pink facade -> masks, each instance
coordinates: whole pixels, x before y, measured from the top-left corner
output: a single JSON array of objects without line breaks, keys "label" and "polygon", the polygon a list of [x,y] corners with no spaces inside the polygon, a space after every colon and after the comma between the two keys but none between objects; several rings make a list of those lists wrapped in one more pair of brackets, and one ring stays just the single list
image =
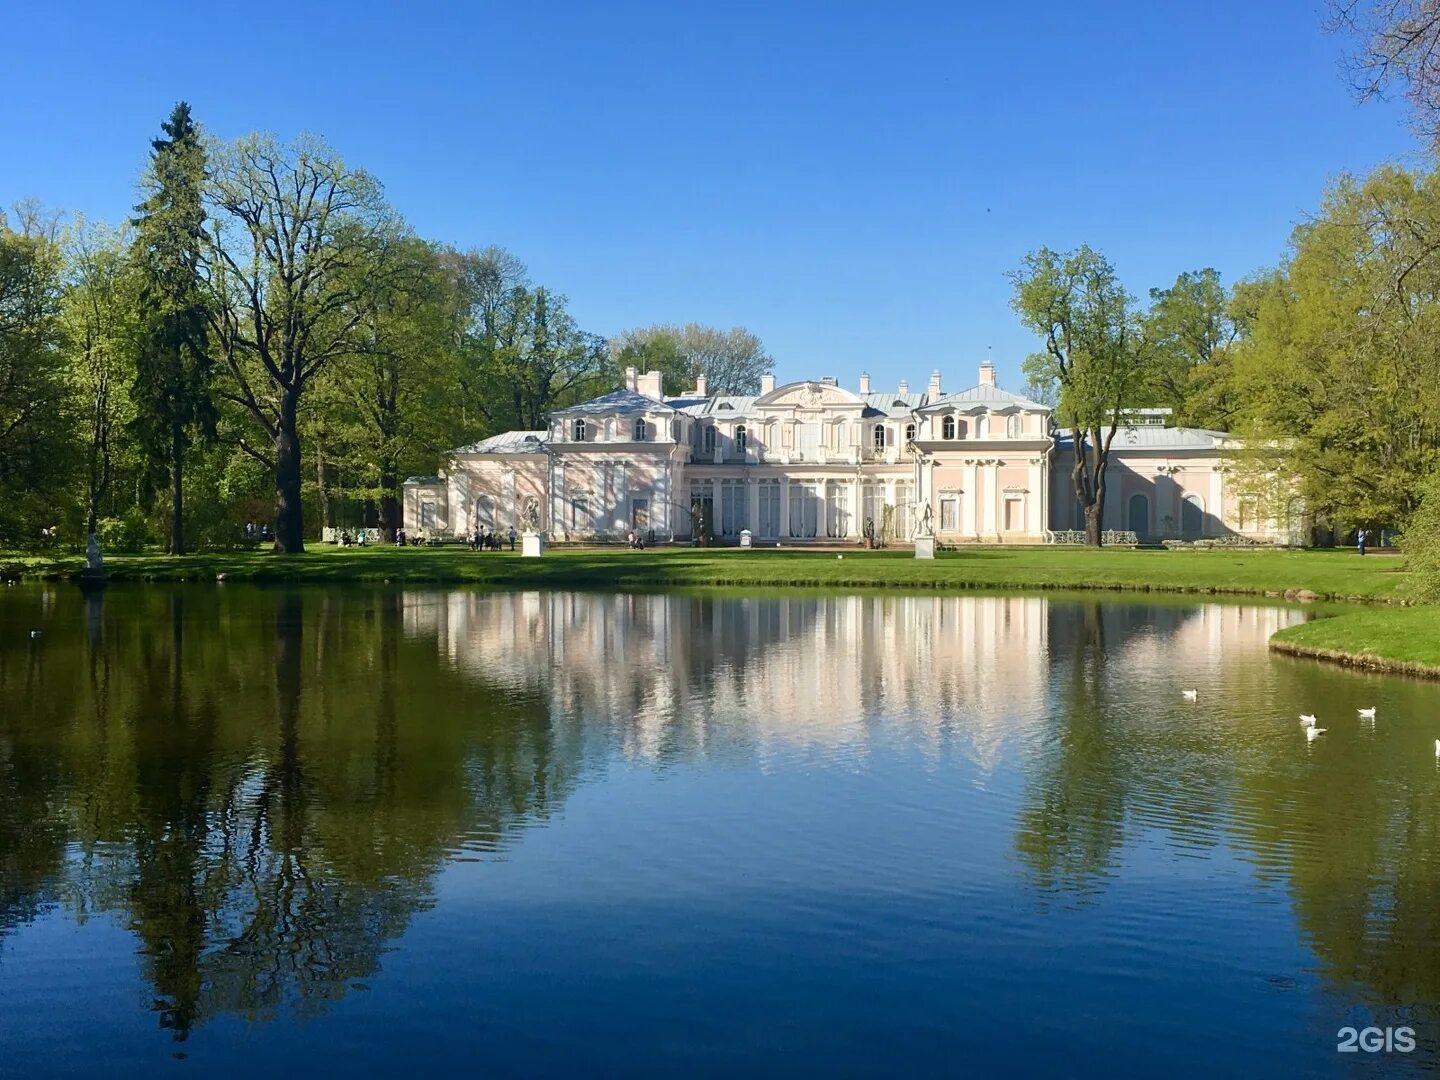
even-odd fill
[{"label": "pink facade", "polygon": [[[1083,528],[1070,484],[1070,440],[1054,430],[1049,407],[997,387],[992,366],[985,364],[977,386],[946,394],[936,371],[923,391],[874,392],[863,375],[857,393],[828,379],[779,386],[767,375],[758,395],[711,395],[703,383],[683,395],[665,397],[659,373],[627,371],[625,387],[552,415],[546,431],[506,433],[451,453],[440,476],[409,479],[405,489],[405,526],[436,535],[464,536],[478,528],[525,530],[533,504],[541,530],[560,542],[622,538],[632,530],[658,541],[690,539],[702,525],[718,541],[737,541],[746,530],[754,542],[855,541],[870,534],[905,543],[926,515],[941,543],[1045,543],[1058,531]],[[1289,532],[1274,521],[1259,521],[1227,483],[1227,435],[1151,424],[1122,430],[1112,454],[1104,526],[1146,540],[1240,536],[1286,543]]]}]

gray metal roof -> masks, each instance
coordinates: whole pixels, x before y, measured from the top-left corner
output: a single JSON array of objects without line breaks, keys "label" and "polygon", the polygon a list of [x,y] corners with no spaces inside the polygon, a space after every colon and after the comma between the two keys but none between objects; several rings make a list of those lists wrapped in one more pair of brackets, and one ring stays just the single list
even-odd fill
[{"label": "gray metal roof", "polygon": [[662,400],[650,397],[628,389],[620,389],[591,400],[563,409],[555,410],[551,415],[594,415],[621,414],[639,412],[670,411],[672,407]]},{"label": "gray metal roof", "polygon": [[493,436],[479,442],[452,450],[452,454],[512,454],[541,453],[548,438],[547,431],[510,431]]},{"label": "gray metal roof", "polygon": [[703,398],[691,397],[667,399],[666,404],[691,416],[711,416],[729,418],[737,418],[749,416],[756,399],[756,395],[715,395]]},{"label": "gray metal roof", "polygon": [[[1174,449],[1219,451],[1231,437],[1228,433],[1196,428],[1172,428],[1148,425],[1118,428],[1111,450],[1167,450]],[[1071,432],[1067,429],[1056,432],[1056,449],[1069,449],[1073,442]]]},{"label": "gray metal roof", "polygon": [[403,486],[431,486],[444,484],[442,478],[438,476],[410,476],[403,482]]},{"label": "gray metal roof", "polygon": [[986,406],[997,410],[1012,407],[1050,412],[1051,407],[991,385],[981,384],[962,391],[942,395],[925,405],[924,409],[933,409],[947,404],[966,406]]},{"label": "gray metal roof", "polygon": [[927,395],[922,392],[873,392],[862,395],[866,404],[866,415],[880,414],[893,417],[901,417],[906,416],[922,407],[925,403]]}]

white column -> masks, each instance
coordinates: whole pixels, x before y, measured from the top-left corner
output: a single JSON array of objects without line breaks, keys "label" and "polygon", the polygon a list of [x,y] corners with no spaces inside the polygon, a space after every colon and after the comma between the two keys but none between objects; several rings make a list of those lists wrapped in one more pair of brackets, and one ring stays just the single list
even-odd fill
[{"label": "white column", "polygon": [[998,474],[998,465],[992,460],[988,467],[984,513],[984,531],[987,536],[993,536],[998,530],[997,514],[999,509],[1000,497]]},{"label": "white column", "polygon": [[781,480],[781,488],[780,526],[779,531],[781,538],[788,538],[792,535],[790,519],[791,510],[790,495],[790,481],[788,477]]},{"label": "white column", "polygon": [[754,477],[747,477],[745,482],[746,498],[746,526],[750,531],[753,537],[758,536],[759,531],[758,522],[758,485]]},{"label": "white column", "polygon": [[847,486],[849,515],[846,532],[847,538],[858,538],[861,534],[862,522],[860,522],[860,484],[858,480],[852,479]]},{"label": "white column", "polygon": [[964,477],[964,490],[961,497],[961,532],[968,536],[976,536],[980,527],[978,503],[978,469],[973,460],[966,463]]},{"label": "white column", "polygon": [[1043,489],[1045,478],[1043,473],[1040,458],[1031,459],[1029,469],[1027,486],[1028,490],[1025,505],[1027,533],[1036,536],[1043,536],[1045,525],[1043,518]]}]

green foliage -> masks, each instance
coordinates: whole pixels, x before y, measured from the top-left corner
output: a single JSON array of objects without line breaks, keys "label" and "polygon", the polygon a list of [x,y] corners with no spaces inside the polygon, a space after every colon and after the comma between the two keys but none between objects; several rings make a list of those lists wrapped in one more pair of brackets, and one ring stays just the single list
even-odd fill
[{"label": "green foliage", "polygon": [[774,361],[756,335],[740,326],[724,331],[691,323],[684,326],[658,325],[624,331],[610,340],[609,348],[617,379],[628,366],[642,372],[656,370],[662,373],[664,387],[668,393],[683,394],[694,386],[697,376],[706,376],[708,392],[726,394],[758,394],[761,377],[772,369]]},{"label": "green foliage", "polygon": [[1440,332],[1440,262],[1434,237],[1440,234],[1440,177],[1387,165],[1362,181],[1344,176],[1329,189],[1318,217],[1295,230],[1289,257],[1279,270],[1236,291],[1242,336],[1230,350],[1233,392],[1241,403],[1242,433],[1285,450],[1285,462],[1309,508],[1342,530],[1405,524],[1416,509],[1422,481],[1440,462],[1440,365],[1435,364],[1433,344]]},{"label": "green foliage", "polygon": [[1229,400],[1223,392],[1226,349],[1237,333],[1229,307],[1229,297],[1216,270],[1208,269],[1180,274],[1171,288],[1150,290],[1151,307],[1143,317],[1144,334],[1155,355],[1151,374],[1154,392],[1152,404],[1171,407],[1174,423],[1227,431],[1232,417]]},{"label": "green foliage", "polygon": [[1426,478],[1422,486],[1420,502],[1400,540],[1410,574],[1410,591],[1416,599],[1432,602],[1440,602],[1440,471],[1436,471]]},{"label": "green foliage", "polygon": [[162,127],[166,137],[154,140],[145,200],[137,207],[136,236],[132,252],[138,284],[136,315],[138,322],[132,395],[137,410],[130,426],[142,453],[141,495],[145,502],[156,488],[169,479],[172,493],[172,528],[169,545],[174,554],[183,551],[183,458],[194,437],[214,437],[217,413],[211,394],[211,363],[208,350],[207,311],[199,274],[205,216],[202,195],[207,161],[187,103],[180,102]]},{"label": "green foliage", "polygon": [[0,545],[28,546],[38,542],[41,530],[74,518],[69,482],[79,458],[75,424],[74,395],[63,345],[63,252],[56,240],[54,227],[28,206],[17,210],[17,230],[0,215]]},{"label": "green foliage", "polygon": [[119,517],[103,518],[97,522],[97,531],[102,550],[108,552],[138,552],[153,542],[153,536],[145,512],[137,505],[132,505]]},{"label": "green foliage", "polygon": [[1026,359],[1024,369],[1032,385],[1055,393],[1057,421],[1071,432],[1075,441],[1074,491],[1085,513],[1088,544],[1100,545],[1100,515],[1104,504],[1109,450],[1126,410],[1146,404],[1154,373],[1156,350],[1146,339],[1131,296],[1125,291],[1109,261],[1086,245],[1070,253],[1057,253],[1045,247],[1024,257],[1021,269],[1010,276],[1015,289],[1012,306],[1023,324],[1042,338],[1045,350]]}]

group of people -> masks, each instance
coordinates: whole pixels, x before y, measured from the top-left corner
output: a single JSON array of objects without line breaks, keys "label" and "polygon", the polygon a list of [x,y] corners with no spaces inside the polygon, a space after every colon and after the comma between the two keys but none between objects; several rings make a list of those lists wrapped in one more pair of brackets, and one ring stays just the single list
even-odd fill
[{"label": "group of people", "polygon": [[258,541],[269,541],[272,537],[270,524],[247,521],[244,526],[244,535],[247,540]]},{"label": "group of people", "polygon": [[[501,536],[488,525],[483,525],[474,529],[466,538],[471,550],[502,550],[504,545]],[[512,524],[508,529],[505,538],[509,545],[509,550],[514,551],[516,546],[517,530]]]}]

